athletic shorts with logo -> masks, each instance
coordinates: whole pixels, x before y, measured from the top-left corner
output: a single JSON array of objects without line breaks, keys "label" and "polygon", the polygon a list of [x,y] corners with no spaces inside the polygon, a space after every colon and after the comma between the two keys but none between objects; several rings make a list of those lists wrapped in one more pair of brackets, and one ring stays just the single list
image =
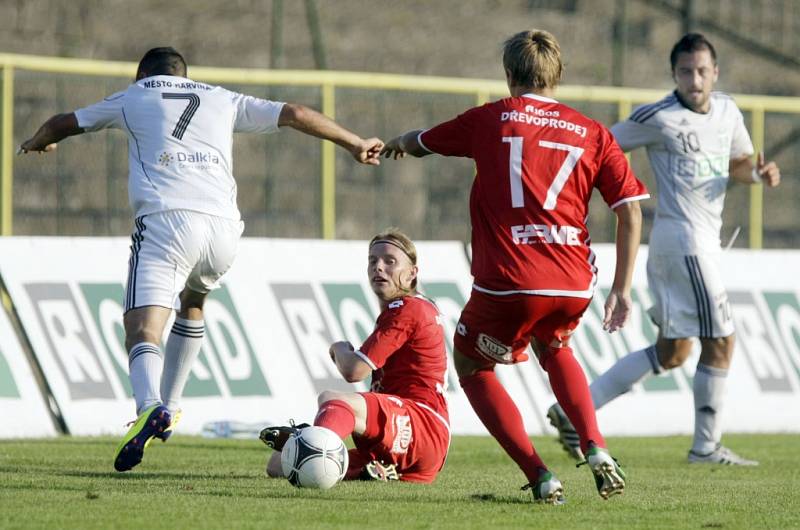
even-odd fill
[{"label": "athletic shorts with logo", "polygon": [[426,405],[392,395],[370,392],[360,393],[367,403],[367,425],[364,435],[352,437],[357,448],[350,450],[350,461],[347,478],[357,478],[367,463],[376,460],[381,461],[386,464],[395,464],[401,480],[420,483],[431,483],[444,465],[450,442],[449,426],[444,418]]},{"label": "athletic shorts with logo", "polygon": [[505,296],[491,295],[473,290],[470,298],[463,310],[454,337],[455,348],[464,355],[476,360],[487,360],[494,363],[511,364],[526,361],[530,356],[525,352],[533,338],[548,346],[555,340],[566,341],[577,326],[591,300],[586,298],[513,294]]},{"label": "athletic shorts with logo", "polygon": [[132,239],[125,299],[125,311],[146,306],[159,306],[179,310],[180,306],[179,294],[186,287],[199,293],[207,293],[219,286],[219,280],[230,268],[235,258],[243,227],[243,222],[187,210],[172,210],[136,217]]},{"label": "athletic shorts with logo", "polygon": [[720,253],[700,255],[666,255],[650,254],[647,263],[647,271],[649,287],[653,295],[654,305],[648,311],[652,319],[659,327],[662,335],[666,338],[686,338],[690,337],[711,338],[726,337],[734,333],[734,328],[728,296],[721,279],[720,268]]}]

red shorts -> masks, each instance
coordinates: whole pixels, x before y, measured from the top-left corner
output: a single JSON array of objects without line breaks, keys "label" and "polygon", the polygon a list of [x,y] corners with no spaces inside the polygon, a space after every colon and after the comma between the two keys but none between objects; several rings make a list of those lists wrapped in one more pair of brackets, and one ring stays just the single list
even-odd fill
[{"label": "red shorts", "polygon": [[364,466],[370,461],[378,460],[388,464],[395,464],[401,480],[422,483],[431,483],[444,465],[449,446],[450,436],[449,427],[443,418],[432,410],[411,400],[387,394],[367,392],[361,394],[367,403],[367,427],[363,436],[352,435],[356,448],[350,451],[350,461],[347,478],[357,478]]},{"label": "red shorts", "polygon": [[566,341],[579,322],[581,317],[591,301],[583,298],[518,294],[503,296],[490,295],[473,290],[470,298],[462,312],[454,338],[455,348],[469,358],[503,364],[512,364],[527,360],[529,356],[524,352],[533,338],[549,346],[554,340]]}]

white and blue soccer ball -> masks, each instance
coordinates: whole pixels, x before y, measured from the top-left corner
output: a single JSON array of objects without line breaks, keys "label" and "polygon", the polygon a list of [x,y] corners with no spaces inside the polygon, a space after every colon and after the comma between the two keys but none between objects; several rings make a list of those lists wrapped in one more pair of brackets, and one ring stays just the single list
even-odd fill
[{"label": "white and blue soccer ball", "polygon": [[292,485],[305,488],[327,489],[331,488],[343,479],[347,470],[349,461],[347,448],[337,434],[327,428],[316,426],[312,426],[303,429],[288,439],[281,452],[281,464],[284,475]]}]

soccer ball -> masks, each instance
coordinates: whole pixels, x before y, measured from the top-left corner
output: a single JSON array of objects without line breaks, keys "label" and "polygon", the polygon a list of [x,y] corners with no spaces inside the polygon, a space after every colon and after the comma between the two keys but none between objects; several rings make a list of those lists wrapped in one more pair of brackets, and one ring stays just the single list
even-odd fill
[{"label": "soccer ball", "polygon": [[349,461],[347,449],[341,439],[332,431],[326,428],[317,426],[312,426],[303,429],[289,438],[281,452],[281,464],[284,475],[292,485],[306,488],[329,489],[342,480],[347,470]]}]

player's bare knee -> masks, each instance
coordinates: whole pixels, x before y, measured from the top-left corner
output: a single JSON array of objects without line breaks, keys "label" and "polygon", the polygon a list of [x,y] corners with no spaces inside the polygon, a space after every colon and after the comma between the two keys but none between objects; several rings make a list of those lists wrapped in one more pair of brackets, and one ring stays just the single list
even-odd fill
[{"label": "player's bare knee", "polygon": [[194,291],[186,287],[181,293],[179,298],[181,306],[177,314],[181,318],[192,320],[201,320],[203,317],[203,307],[207,294]]},{"label": "player's bare knee", "polygon": [[732,335],[718,339],[720,341],[722,351],[723,351],[728,359],[730,359],[733,353],[735,344],[735,335]]},{"label": "player's bare knee", "polygon": [[680,356],[673,352],[670,356],[666,357],[659,356],[659,365],[666,370],[674,369],[680,366],[685,362],[685,358]]},{"label": "player's bare knee", "polygon": [[735,341],[734,334],[726,337],[713,338],[709,339],[701,339],[702,348],[700,362],[707,365],[722,368],[728,368],[732,358]]},{"label": "player's bare knee", "polygon": [[730,336],[710,339],[703,339],[702,342],[704,346],[707,344],[711,346],[715,350],[723,354],[730,354],[733,350],[735,343],[735,335],[728,335]]},{"label": "player's bare knee", "polygon": [[150,333],[145,330],[140,331],[140,332],[128,335],[126,335],[125,345],[128,352],[131,348],[137,344],[141,343],[160,344],[161,340],[159,336],[153,333]]},{"label": "player's bare knee", "polygon": [[160,344],[161,340],[161,333],[156,330],[154,326],[143,320],[140,320],[135,322],[126,323],[125,327],[126,333],[125,343],[127,352],[128,351],[137,344],[144,342],[155,344]]},{"label": "player's bare knee", "polygon": [[166,307],[154,306],[145,306],[128,311],[123,318],[123,324],[125,331],[126,340],[125,341],[127,350],[139,343],[146,342],[158,345],[161,341],[166,322],[172,311]]},{"label": "player's bare knee", "polygon": [[692,352],[692,344],[691,339],[672,339],[670,340],[659,340],[656,345],[656,349],[658,357],[659,363],[666,370],[676,368],[684,364],[686,360]]}]

